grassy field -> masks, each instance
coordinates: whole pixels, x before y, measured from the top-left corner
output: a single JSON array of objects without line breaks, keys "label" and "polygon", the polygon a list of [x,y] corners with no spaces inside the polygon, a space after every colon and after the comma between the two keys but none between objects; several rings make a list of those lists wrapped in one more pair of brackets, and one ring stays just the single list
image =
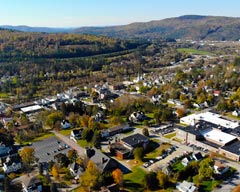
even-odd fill
[{"label": "grassy field", "polygon": [[177,49],[177,51],[191,54],[202,55],[215,55],[213,53],[201,50],[192,49],[188,48],[181,48]]},{"label": "grassy field", "polygon": [[49,133],[45,134],[39,137],[34,138],[31,142],[40,141],[48,138],[54,136],[54,134],[52,133]]},{"label": "grassy field", "polygon": [[136,166],[136,167],[133,168],[131,173],[125,174],[124,177],[125,184],[125,188],[132,192],[142,192],[143,190],[142,185],[142,181],[144,177],[146,174],[146,172],[142,169]]},{"label": "grassy field", "polygon": [[73,129],[64,129],[66,130],[61,130],[60,132],[61,134],[66,136],[70,135],[70,134],[72,130]]},{"label": "grassy field", "polygon": [[81,147],[87,147],[91,144],[89,143],[85,140],[78,140],[77,144],[78,143]]},{"label": "grassy field", "polygon": [[157,157],[158,156],[162,155],[162,152],[167,150],[171,145],[167,143],[164,143],[162,144],[157,148],[151,152],[147,154],[146,153],[145,159],[153,159]]},{"label": "grassy field", "polygon": [[6,93],[0,93],[0,98],[7,98],[8,96],[8,94]]},{"label": "grassy field", "polygon": [[230,111],[228,114],[227,112],[227,116],[229,119],[238,120],[239,122],[240,118],[240,117],[235,116],[234,117]]},{"label": "grassy field", "polygon": [[172,132],[174,133],[171,133],[164,135],[164,137],[170,139],[176,136],[176,132]]},{"label": "grassy field", "polygon": [[[215,188],[216,188],[217,185],[221,184],[221,181],[220,180],[216,180],[212,179],[213,180],[209,180],[201,182],[201,185],[199,187],[199,191],[210,192]],[[193,181],[196,185],[198,182],[198,175],[197,175],[193,177]]]},{"label": "grassy field", "polygon": [[178,172],[184,169],[184,167],[181,162],[182,161],[178,161],[172,165],[174,171],[177,172]]}]

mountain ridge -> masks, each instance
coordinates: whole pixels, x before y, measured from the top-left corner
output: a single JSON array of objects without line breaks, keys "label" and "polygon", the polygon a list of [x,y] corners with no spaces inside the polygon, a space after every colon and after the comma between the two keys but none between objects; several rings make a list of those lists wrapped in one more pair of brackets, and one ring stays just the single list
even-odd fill
[{"label": "mountain ridge", "polygon": [[103,27],[82,27],[74,30],[73,33],[85,33],[97,35],[101,35],[113,37],[124,38],[147,38],[151,39],[160,38],[188,39],[197,40],[238,40],[240,37],[240,18],[236,17],[214,16],[192,15],[182,15],[184,16],[168,18],[161,20],[155,20],[147,22],[138,22],[132,23],[128,25],[117,26]]},{"label": "mountain ridge", "polygon": [[168,18],[160,20],[154,20],[147,22],[136,22],[129,24],[125,25],[107,26],[93,26],[89,27],[69,28],[60,28],[40,27],[18,26],[0,26],[0,28],[10,29],[15,30],[27,32],[35,32],[58,33],[68,33],[87,34],[104,36],[117,38],[128,39],[136,38],[155,39],[166,39],[171,38],[169,39],[210,40],[240,40],[240,18],[238,17],[215,16],[193,15],[183,15],[183,16]]}]

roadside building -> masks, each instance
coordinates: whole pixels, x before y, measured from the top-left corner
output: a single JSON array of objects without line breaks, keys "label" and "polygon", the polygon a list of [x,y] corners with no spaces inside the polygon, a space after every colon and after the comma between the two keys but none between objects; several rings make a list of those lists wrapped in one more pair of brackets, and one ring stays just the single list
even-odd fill
[{"label": "roadside building", "polygon": [[240,159],[240,142],[237,137],[234,136],[230,134],[224,132],[219,129],[215,128],[211,128],[211,124],[207,123],[203,123],[199,123],[194,125],[196,126],[180,127],[176,128],[176,137],[182,140],[182,142],[189,145],[189,144],[193,144],[195,145],[222,155],[226,157],[235,161],[239,161]]}]

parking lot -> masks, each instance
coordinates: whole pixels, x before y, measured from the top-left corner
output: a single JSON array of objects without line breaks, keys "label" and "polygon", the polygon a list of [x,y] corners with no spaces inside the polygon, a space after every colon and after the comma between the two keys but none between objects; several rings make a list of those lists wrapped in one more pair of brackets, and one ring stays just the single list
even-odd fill
[{"label": "parking lot", "polygon": [[55,137],[54,136],[40,141],[34,142],[33,141],[32,146],[35,150],[35,156],[39,159],[39,163],[48,162],[54,159],[54,156],[60,153],[67,154],[67,153],[71,148],[63,142]]},{"label": "parking lot", "polygon": [[182,149],[175,146],[174,145],[171,151],[171,149],[166,153],[163,155],[162,156],[164,157],[156,157],[156,159],[151,162],[148,162],[144,165],[148,165],[146,166],[143,165],[143,167],[148,171],[156,171],[160,169],[162,167],[168,165],[166,164],[171,164],[175,162],[177,159],[187,153]]}]

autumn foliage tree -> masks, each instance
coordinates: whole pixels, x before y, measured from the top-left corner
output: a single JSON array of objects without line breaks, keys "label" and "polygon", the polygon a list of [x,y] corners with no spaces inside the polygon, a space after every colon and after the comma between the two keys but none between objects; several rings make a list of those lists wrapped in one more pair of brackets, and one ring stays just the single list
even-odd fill
[{"label": "autumn foliage tree", "polygon": [[67,154],[67,156],[71,162],[73,162],[77,160],[78,156],[77,152],[75,151],[77,150],[72,150],[74,149],[70,150],[69,150]]},{"label": "autumn foliage tree", "polygon": [[136,161],[142,161],[144,155],[143,148],[142,147],[138,147],[134,149],[133,154]]},{"label": "autumn foliage tree", "polygon": [[100,175],[100,172],[97,167],[95,163],[91,161],[89,161],[86,168],[85,172],[81,175],[80,179],[81,187],[85,189],[91,190],[91,189],[95,188],[98,182],[98,179]]},{"label": "autumn foliage tree", "polygon": [[112,173],[113,178],[116,183],[121,186],[123,185],[123,172],[119,169],[115,169]]},{"label": "autumn foliage tree", "polygon": [[59,176],[59,170],[57,165],[53,165],[52,170],[51,168],[51,173],[56,180]]},{"label": "autumn foliage tree", "polygon": [[161,171],[160,170],[157,174],[157,178],[159,182],[159,184],[161,188],[165,188],[168,182],[168,176]]},{"label": "autumn foliage tree", "polygon": [[36,159],[34,155],[35,155],[35,151],[34,148],[29,147],[25,147],[23,148],[21,149],[23,150],[20,150],[19,154],[21,158],[24,165],[28,168],[34,163]]}]

